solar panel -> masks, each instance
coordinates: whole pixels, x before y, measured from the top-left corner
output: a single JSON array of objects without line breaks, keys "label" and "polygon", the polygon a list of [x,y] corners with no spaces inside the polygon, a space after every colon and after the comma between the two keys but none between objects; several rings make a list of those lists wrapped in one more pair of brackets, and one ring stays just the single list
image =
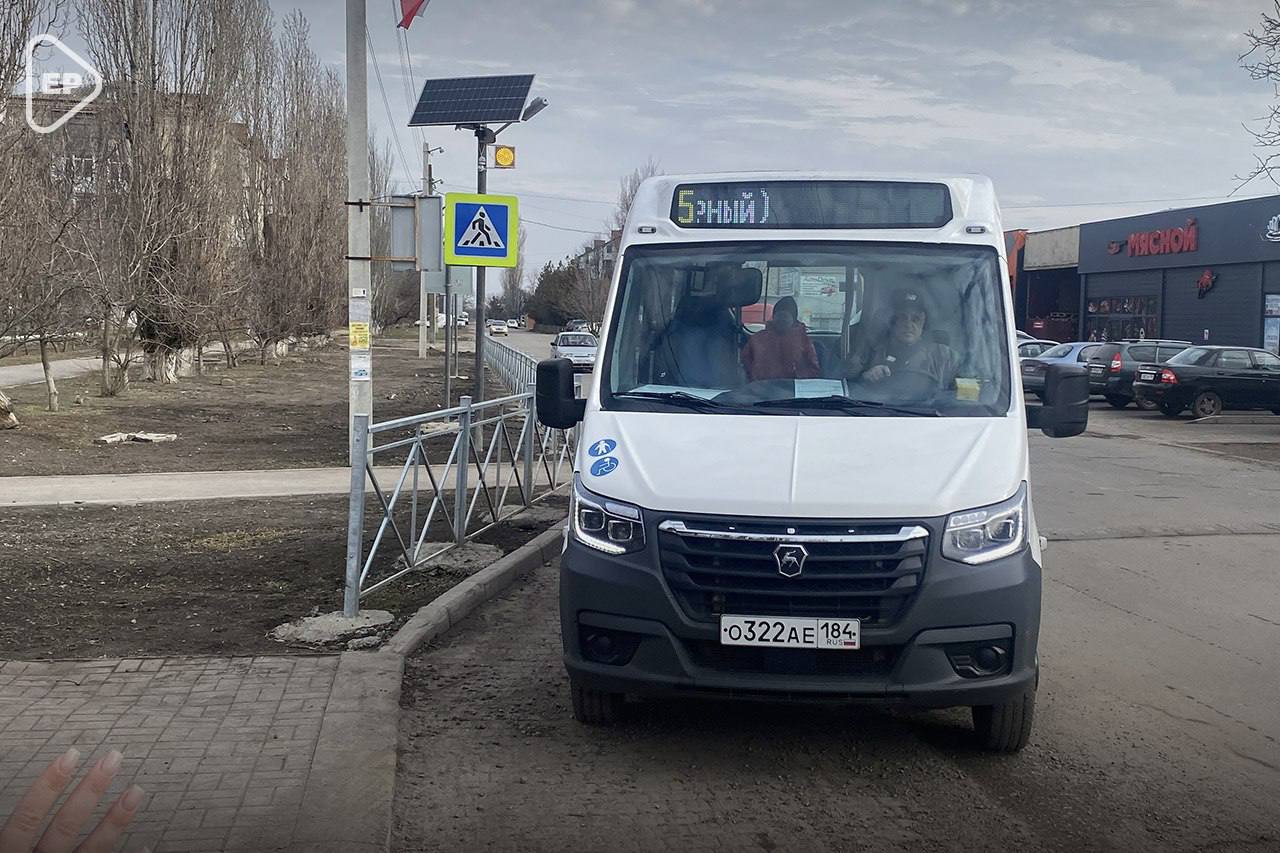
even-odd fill
[{"label": "solar panel", "polygon": [[425,81],[421,95],[408,126],[475,124],[519,121],[535,75],[528,74],[475,77],[434,79]]}]

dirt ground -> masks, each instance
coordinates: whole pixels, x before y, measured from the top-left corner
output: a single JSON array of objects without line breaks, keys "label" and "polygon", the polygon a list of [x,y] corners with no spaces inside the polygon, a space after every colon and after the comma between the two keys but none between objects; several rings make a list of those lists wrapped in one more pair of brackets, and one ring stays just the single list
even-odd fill
[{"label": "dirt ground", "polygon": [[[103,656],[238,655],[286,651],[286,647],[266,636],[273,627],[297,617],[341,608],[347,505],[345,497],[298,497],[255,502],[216,501],[125,506],[84,506],[0,511],[0,659],[89,658]],[[445,559],[440,568],[414,573],[366,597],[362,607],[389,610],[397,616],[394,628],[461,578]],[[517,518],[476,538],[507,553],[546,528],[545,511],[541,523],[521,523]],[[371,536],[377,516],[371,505],[365,531]],[[542,505],[565,508],[564,499],[552,495]]]},{"label": "dirt ground", "polygon": [[[135,381],[127,395],[113,398],[99,397],[96,374],[59,382],[62,412],[44,412],[44,389],[38,385],[11,389],[23,427],[0,433],[0,475],[49,475],[343,466],[346,462],[348,352],[344,347],[298,352],[276,364],[260,365],[251,357],[242,357],[240,368],[222,368],[166,386]],[[379,421],[439,409],[443,402],[443,356],[437,353],[424,362],[417,358],[416,341],[388,339],[374,351],[374,418]],[[135,431],[174,433],[178,438],[172,443],[95,445],[92,440],[107,433]],[[472,347],[470,339],[460,343],[464,353]],[[492,394],[506,393],[495,384]]]}]

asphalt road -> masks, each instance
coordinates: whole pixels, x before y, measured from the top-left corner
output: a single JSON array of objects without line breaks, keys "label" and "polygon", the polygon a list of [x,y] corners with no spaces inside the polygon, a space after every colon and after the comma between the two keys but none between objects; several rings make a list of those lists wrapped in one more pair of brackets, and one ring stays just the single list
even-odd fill
[{"label": "asphalt road", "polygon": [[[30,364],[4,366],[0,366],[0,387],[13,387],[44,382],[44,375],[42,366],[38,361]],[[60,359],[51,362],[51,370],[55,381],[88,373],[100,368],[102,358],[95,356]]]},{"label": "asphalt road", "polygon": [[991,756],[970,747],[967,713],[667,702],[636,705],[625,724],[610,730],[583,728],[571,720],[556,631],[556,568],[543,569],[408,664],[404,693],[394,846],[398,850],[831,850],[1280,851],[1280,551],[1280,469],[1125,436],[1134,424],[1120,413],[1096,418],[1097,434],[1070,440],[1033,439],[1034,498],[1043,535],[1048,535],[1041,654],[1043,670],[1033,742],[1017,757]]},{"label": "asphalt road", "polygon": [[551,334],[545,334],[521,330],[514,330],[504,337],[500,336],[495,339],[516,349],[535,359],[544,359],[550,357],[550,345],[555,336]]},{"label": "asphalt road", "polygon": [[[42,365],[38,361],[30,364],[4,366],[0,362],[0,388],[13,387],[45,382]],[[85,374],[100,370],[101,364],[100,356],[57,359],[51,362],[51,370],[55,381]],[[222,343],[210,343],[205,350],[206,358],[216,357],[222,353]],[[245,343],[238,345],[240,349],[250,348],[252,344]]]}]

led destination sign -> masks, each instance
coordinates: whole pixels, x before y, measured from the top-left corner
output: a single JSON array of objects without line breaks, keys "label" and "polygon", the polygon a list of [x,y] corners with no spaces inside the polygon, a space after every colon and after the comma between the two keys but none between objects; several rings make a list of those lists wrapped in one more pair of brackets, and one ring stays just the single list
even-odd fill
[{"label": "led destination sign", "polygon": [[677,185],[673,195],[670,219],[683,228],[780,229],[940,228],[952,219],[949,189],[944,184],[876,181],[766,181],[686,184]]}]

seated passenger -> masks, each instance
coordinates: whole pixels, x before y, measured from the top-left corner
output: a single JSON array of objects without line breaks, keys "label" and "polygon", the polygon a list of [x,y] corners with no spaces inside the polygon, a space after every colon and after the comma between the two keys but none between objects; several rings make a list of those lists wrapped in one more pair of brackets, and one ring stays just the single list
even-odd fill
[{"label": "seated passenger", "polygon": [[758,301],[762,282],[759,270],[742,268],[731,263],[708,268],[706,286],[700,293],[686,293],[677,307],[675,316],[667,328],[652,343],[654,381],[666,385],[708,388],[736,388],[742,384],[739,357],[744,331],[730,309]]},{"label": "seated passenger", "polygon": [[928,315],[924,300],[919,292],[906,290],[895,294],[893,301],[893,313],[888,336],[881,344],[871,347],[852,365],[851,378],[875,384],[904,373],[925,374],[934,380],[934,391],[945,390],[954,382],[955,354],[950,348],[936,339],[926,340],[924,336]]},{"label": "seated passenger", "polygon": [[819,364],[814,345],[808,336],[806,326],[798,321],[798,308],[794,298],[787,296],[778,300],[773,309],[772,317],[764,329],[752,335],[741,352],[741,360],[749,382],[774,379],[805,379],[819,377]]}]

